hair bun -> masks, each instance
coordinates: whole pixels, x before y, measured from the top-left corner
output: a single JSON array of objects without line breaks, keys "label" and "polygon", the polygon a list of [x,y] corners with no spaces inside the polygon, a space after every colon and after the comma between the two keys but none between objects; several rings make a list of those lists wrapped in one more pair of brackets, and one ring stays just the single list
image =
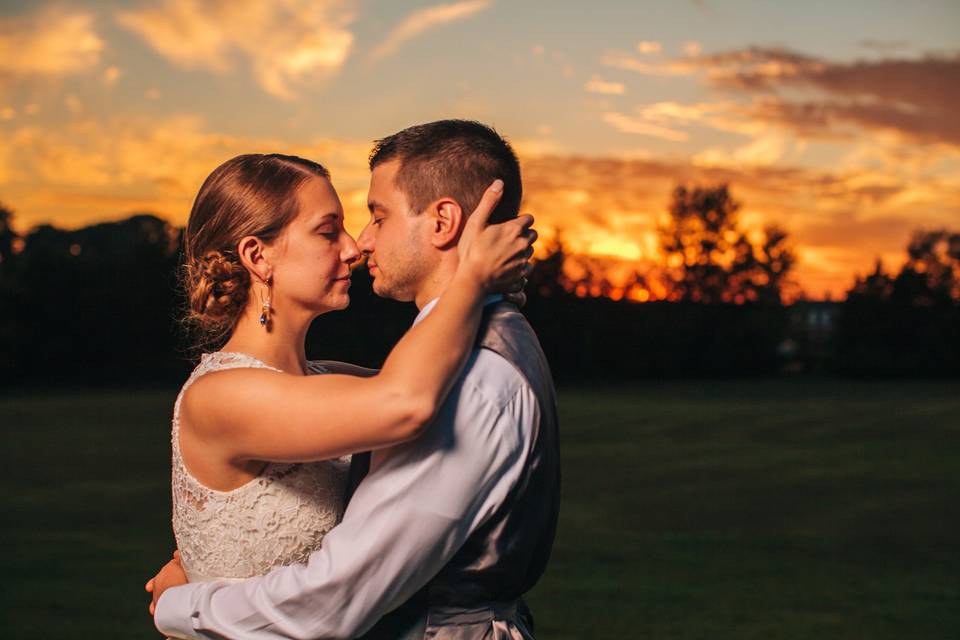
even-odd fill
[{"label": "hair bun", "polygon": [[210,250],[197,259],[186,264],[189,304],[189,317],[205,331],[219,331],[232,329],[247,301],[250,278],[246,269],[235,255],[216,250]]}]

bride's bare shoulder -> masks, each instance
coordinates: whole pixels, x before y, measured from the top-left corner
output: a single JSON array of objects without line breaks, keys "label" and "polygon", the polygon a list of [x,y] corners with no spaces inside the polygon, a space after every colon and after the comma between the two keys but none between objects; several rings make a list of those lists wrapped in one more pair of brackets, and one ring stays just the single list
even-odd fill
[{"label": "bride's bare shoulder", "polygon": [[272,387],[279,373],[268,369],[246,368],[236,368],[208,372],[196,379],[183,393],[180,409],[181,424],[187,424],[191,430],[199,434],[222,434],[243,426],[245,421],[258,406],[263,409],[266,391]]}]

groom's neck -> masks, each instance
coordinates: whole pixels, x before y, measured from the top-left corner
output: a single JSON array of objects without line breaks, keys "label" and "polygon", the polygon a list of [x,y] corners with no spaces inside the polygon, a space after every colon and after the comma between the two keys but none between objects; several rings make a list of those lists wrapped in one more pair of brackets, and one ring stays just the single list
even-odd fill
[{"label": "groom's neck", "polygon": [[416,292],[414,301],[418,309],[422,310],[429,303],[440,296],[446,290],[453,278],[457,268],[457,263],[456,256],[445,256],[428,275],[424,279],[421,285]]}]

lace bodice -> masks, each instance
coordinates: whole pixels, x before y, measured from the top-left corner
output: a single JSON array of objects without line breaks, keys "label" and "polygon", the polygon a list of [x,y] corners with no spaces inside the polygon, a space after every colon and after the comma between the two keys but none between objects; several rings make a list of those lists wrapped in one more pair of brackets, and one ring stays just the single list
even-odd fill
[{"label": "lace bodice", "polygon": [[[290,464],[268,463],[256,478],[238,488],[228,491],[219,491],[206,487],[189,473],[182,459],[179,437],[179,413],[184,392],[201,376],[209,372],[237,368],[262,368],[279,371],[248,355],[237,353],[216,352],[205,354],[182,388],[175,403],[172,425],[172,465],[173,527],[183,566],[191,582],[215,579],[240,579],[264,574],[276,566],[306,561],[311,552],[320,547],[323,536],[338,522],[342,514],[349,457],[329,461]],[[328,373],[322,366],[310,362],[310,373]]]}]

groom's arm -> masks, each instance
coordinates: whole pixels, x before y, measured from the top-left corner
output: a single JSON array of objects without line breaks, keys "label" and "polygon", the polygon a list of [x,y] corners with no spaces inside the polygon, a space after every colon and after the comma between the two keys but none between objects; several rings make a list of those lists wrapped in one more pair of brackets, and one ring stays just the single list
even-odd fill
[{"label": "groom's arm", "polygon": [[[436,424],[420,440],[376,454],[370,475],[358,486],[341,523],[325,536],[322,548],[313,554],[307,564],[279,568],[262,577],[238,583],[198,583],[170,589],[159,599],[155,619],[158,629],[168,635],[191,638],[347,638],[362,634],[385,614],[399,606],[426,584],[452,557],[468,537],[501,504],[520,477],[540,414],[532,390],[509,363],[485,349],[473,356],[471,374],[453,391]],[[484,383],[488,380],[498,381],[492,388]]]}]

